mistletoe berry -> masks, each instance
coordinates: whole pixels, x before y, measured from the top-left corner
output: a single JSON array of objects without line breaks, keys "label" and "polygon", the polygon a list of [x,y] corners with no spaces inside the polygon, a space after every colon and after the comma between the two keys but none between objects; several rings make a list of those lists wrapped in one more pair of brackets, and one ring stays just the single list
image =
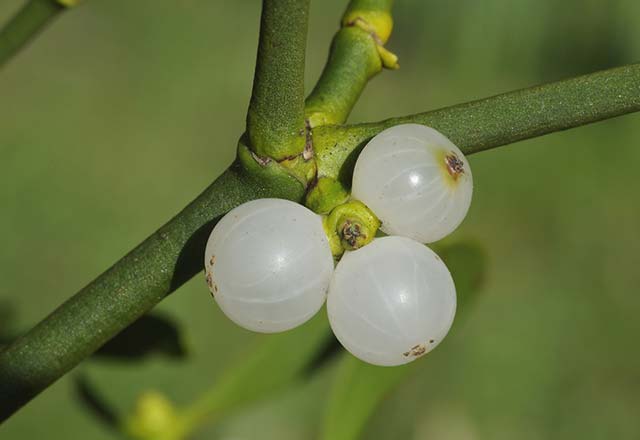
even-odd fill
[{"label": "mistletoe berry", "polygon": [[472,199],[473,181],[470,166],[463,154],[450,140],[434,129],[418,124],[403,124],[384,130],[370,141],[357,159],[353,179],[353,196],[367,205],[382,222],[381,228],[386,234],[406,236],[423,243],[430,243],[444,238],[458,227],[466,215]]},{"label": "mistletoe berry", "polygon": [[259,199],[244,204],[230,211],[215,227],[208,241],[205,253],[205,265],[206,277],[210,290],[221,309],[230,319],[246,329],[267,333],[279,332],[293,328],[305,322],[313,316],[324,303],[333,268],[333,259],[320,217],[308,209],[291,201],[276,199]]}]

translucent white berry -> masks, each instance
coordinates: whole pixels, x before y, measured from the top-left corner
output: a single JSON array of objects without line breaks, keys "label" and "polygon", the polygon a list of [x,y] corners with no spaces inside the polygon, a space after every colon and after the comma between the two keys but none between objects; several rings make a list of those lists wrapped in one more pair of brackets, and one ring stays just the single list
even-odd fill
[{"label": "translucent white berry", "polygon": [[378,239],[358,250],[346,253],[338,264],[331,282],[327,302],[327,310],[332,329],[343,346],[355,356],[366,362],[383,366],[391,366],[407,363],[428,352],[440,343],[451,327],[456,309],[456,296],[454,283],[448,269],[437,255],[423,244],[404,237],[392,236]]},{"label": "translucent white berry", "polygon": [[287,330],[302,324],[314,315],[324,303],[334,267],[333,259],[320,217],[305,207],[290,201],[278,199],[259,199],[244,204],[232,210],[217,224],[208,240],[205,253],[205,267],[208,285],[219,306],[228,317],[239,325],[250,330],[268,333]]},{"label": "translucent white berry", "polygon": [[407,236],[423,243],[434,242],[446,236],[456,229],[464,219],[471,203],[473,184],[470,166],[463,154],[451,141],[434,129],[418,124],[405,124],[392,127],[375,136],[365,147],[358,158],[354,169],[352,195],[368,206],[382,221],[381,229],[388,234]]}]

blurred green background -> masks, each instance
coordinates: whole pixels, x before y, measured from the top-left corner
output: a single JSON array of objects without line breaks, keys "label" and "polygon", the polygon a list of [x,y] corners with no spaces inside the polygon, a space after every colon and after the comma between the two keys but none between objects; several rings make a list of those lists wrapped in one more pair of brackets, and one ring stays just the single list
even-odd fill
[{"label": "blurred green background", "polygon": [[[86,4],[62,17],[0,73],[0,331],[18,331],[30,327],[176,213],[231,162],[248,103],[256,49],[260,4],[259,0],[216,1],[206,0],[88,0]],[[640,201],[637,170],[640,163],[640,115],[633,115],[529,141],[472,156],[475,190],[471,212],[453,238],[481,243],[489,257],[487,280],[482,296],[470,306],[466,318],[436,351],[421,361],[417,372],[390,394],[369,423],[364,439],[640,439],[640,288]],[[417,112],[640,60],[640,3],[636,0],[459,0],[455,1],[397,0],[395,8],[395,30],[388,47],[400,56],[401,70],[384,72],[371,82],[350,120],[364,121]],[[1,439],[113,439],[117,435],[96,420],[77,398],[74,377],[86,376],[121,410],[130,411],[139,392],[156,388],[183,405],[213,383],[226,366],[243,355],[254,336],[226,320],[211,300],[202,278],[198,276],[161,304],[157,310],[179,324],[180,337],[189,352],[185,360],[156,355],[137,363],[89,360],[51,387],[0,428]],[[333,369],[324,372],[200,431],[195,438],[229,440],[313,439],[321,421]],[[308,87],[317,79],[346,0],[315,1],[312,6],[308,51]],[[22,2],[2,0],[0,17],[9,17]]]}]

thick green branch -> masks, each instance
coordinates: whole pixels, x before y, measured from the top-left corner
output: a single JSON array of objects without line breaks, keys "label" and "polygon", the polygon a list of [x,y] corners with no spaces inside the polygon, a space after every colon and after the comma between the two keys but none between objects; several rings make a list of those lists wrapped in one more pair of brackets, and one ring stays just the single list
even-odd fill
[{"label": "thick green branch", "polygon": [[237,163],[228,170],[181,212],[122,259],[62,305],[33,329],[0,352],[0,423],[46,387],[70,370],[86,357],[202,269],[202,257],[206,240],[216,221],[232,208],[251,199],[269,197],[287,198],[298,201],[303,197],[303,187],[297,180],[285,173],[276,174],[278,170],[270,170],[268,177],[258,181],[250,175]]},{"label": "thick green branch", "polygon": [[445,134],[467,154],[471,154],[526,139],[587,124],[640,110],[640,64],[633,64],[557,82],[516,91],[484,99],[424,113],[385,120],[380,122],[338,127],[319,127],[314,132],[314,142],[319,176],[338,179],[349,188],[352,168],[360,150],[369,139],[388,127],[404,123],[418,123],[432,126]]},{"label": "thick green branch", "polygon": [[[50,384],[71,369],[100,346],[201,270],[205,242],[215,222],[231,208],[248,200],[263,197],[277,197],[300,201],[304,194],[304,185],[274,162],[262,163],[241,147],[244,167],[236,163],[178,215],[108,270],[70,299],[34,328],[0,352],[0,421],[5,419]],[[369,139],[384,128],[400,123],[415,122],[431,125],[444,132],[468,154],[640,110],[640,64],[623,67],[430,112],[376,123],[342,127],[338,126],[319,127],[313,132],[321,172],[326,176],[339,177],[349,173],[360,147]]]},{"label": "thick green branch", "polygon": [[334,38],[327,63],[318,82],[306,101],[306,116],[311,127],[344,123],[369,80],[382,70],[383,65],[390,55],[383,47],[390,35],[392,27],[391,9],[393,0],[352,0],[344,15],[341,28]]},{"label": "thick green branch", "polygon": [[299,154],[303,151],[306,139],[304,116],[304,72],[309,0],[263,0],[259,46],[252,95],[247,116],[247,130],[250,145],[257,154],[279,160]]},{"label": "thick green branch", "polygon": [[58,15],[68,7],[73,6],[75,2],[68,0],[29,0],[4,27],[0,32],[0,66],[2,66],[53,20]]}]

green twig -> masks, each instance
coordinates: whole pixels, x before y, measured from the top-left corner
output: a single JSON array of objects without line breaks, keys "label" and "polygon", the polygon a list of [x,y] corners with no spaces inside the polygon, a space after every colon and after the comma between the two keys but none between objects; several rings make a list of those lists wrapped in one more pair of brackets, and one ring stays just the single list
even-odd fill
[{"label": "green twig", "polygon": [[391,33],[392,25],[391,9],[393,0],[352,0],[343,17],[342,26],[334,38],[327,63],[318,82],[306,101],[306,116],[311,127],[344,123],[369,80],[382,70],[383,65],[388,64],[389,56],[392,60],[388,67],[395,67],[393,56],[383,48]]},{"label": "green twig", "polygon": [[360,150],[369,139],[384,129],[403,123],[418,123],[432,126],[445,134],[468,155],[522,140],[576,127],[640,110],[640,64],[633,64],[552,83],[515,91],[492,97],[424,113],[389,119],[380,122],[338,127],[318,127],[314,132],[314,144],[319,177],[328,177],[338,179],[349,188],[350,173]]},{"label": "green twig", "polygon": [[[277,197],[300,201],[304,194],[304,187],[296,178],[255,161],[248,172],[236,164],[229,169],[179,214],[112,267],[70,299],[34,328],[0,352],[0,421],[5,419],[45,388],[202,269],[202,257],[206,240],[215,222],[230,209],[248,200],[263,197]],[[369,124],[341,127],[320,127],[313,132],[323,174],[339,176],[352,165],[359,147],[382,129],[398,123],[411,122],[426,123],[443,131],[468,154],[640,110],[640,63],[426,113]],[[329,149],[334,151],[335,160],[328,159]]]},{"label": "green twig", "polygon": [[263,0],[260,35],[253,90],[247,117],[247,130],[250,145],[257,154],[279,160],[299,154],[303,151],[306,139],[304,116],[304,74],[306,39],[308,20],[309,0]]},{"label": "green twig", "polygon": [[71,5],[62,1],[50,0],[29,0],[4,27],[0,32],[0,68],[54,19],[61,12]]}]

